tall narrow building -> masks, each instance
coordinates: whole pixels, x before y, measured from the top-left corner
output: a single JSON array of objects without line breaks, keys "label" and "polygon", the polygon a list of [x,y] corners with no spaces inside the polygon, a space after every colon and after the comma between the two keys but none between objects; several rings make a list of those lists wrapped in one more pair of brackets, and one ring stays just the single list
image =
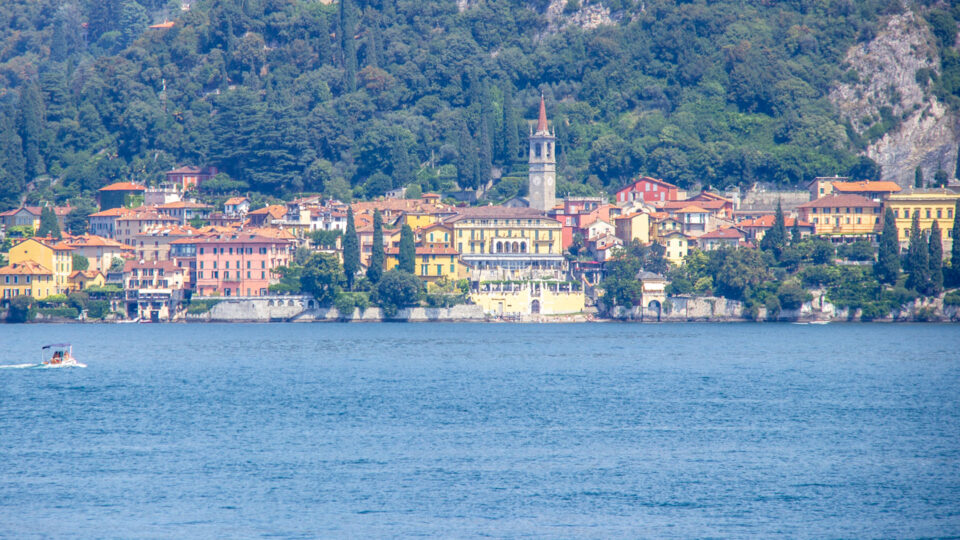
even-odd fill
[{"label": "tall narrow building", "polygon": [[554,207],[556,200],[556,176],[555,135],[549,131],[548,126],[544,99],[541,94],[538,123],[535,131],[529,137],[530,148],[529,153],[529,192],[528,199],[531,207],[544,212]]}]

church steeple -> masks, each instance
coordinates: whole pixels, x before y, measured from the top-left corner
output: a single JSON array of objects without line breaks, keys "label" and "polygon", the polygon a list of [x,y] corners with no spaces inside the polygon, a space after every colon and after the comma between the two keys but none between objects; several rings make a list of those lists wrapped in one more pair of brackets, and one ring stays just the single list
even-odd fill
[{"label": "church steeple", "polygon": [[555,136],[549,132],[544,95],[541,94],[540,106],[536,131],[529,136],[530,147],[529,158],[529,183],[528,188],[530,206],[542,211],[547,211],[553,208],[556,200],[556,175]]},{"label": "church steeple", "polygon": [[541,97],[539,111],[539,115],[538,122],[536,130],[536,134],[548,134],[548,125],[546,113],[545,100],[543,95],[541,92]]}]

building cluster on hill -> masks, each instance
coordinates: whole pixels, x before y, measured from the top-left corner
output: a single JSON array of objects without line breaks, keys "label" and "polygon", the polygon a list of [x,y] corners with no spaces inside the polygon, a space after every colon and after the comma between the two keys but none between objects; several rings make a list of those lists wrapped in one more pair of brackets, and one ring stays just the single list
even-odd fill
[{"label": "building cluster on hill", "polygon": [[[628,244],[659,245],[665,261],[680,266],[692,249],[707,250],[756,246],[775,225],[774,204],[743,206],[738,196],[707,191],[689,193],[661,179],[641,176],[611,197],[556,197],[556,137],[549,128],[542,98],[538,120],[529,138],[529,193],[500,205],[458,206],[431,192],[416,198],[387,198],[350,204],[316,195],[254,209],[248,197],[230,197],[219,208],[190,199],[188,193],[214,176],[217,170],[186,167],[172,171],[158,188],[124,181],[99,189],[99,211],[89,215],[88,234],[60,234],[70,207],[53,208],[58,234],[53,235],[41,225],[43,208],[26,206],[0,214],[0,224],[7,233],[6,266],[0,267],[0,302],[6,304],[19,295],[39,300],[76,291],[116,291],[115,309],[130,318],[165,320],[182,317],[188,298],[268,296],[299,250],[336,254],[343,262],[347,231],[356,231],[361,271],[373,263],[377,237],[383,238],[383,271],[401,265],[404,228],[414,231],[413,273],[427,283],[466,282],[471,300],[495,316],[568,314],[583,311],[588,295],[603,277],[604,265]],[[895,182],[852,182],[840,177],[823,177],[809,183],[809,195],[787,209],[784,225],[803,236],[816,235],[836,243],[877,242],[886,207],[893,211],[901,244],[906,247],[914,215],[925,232],[936,222],[945,233],[944,252],[949,252],[958,194],[944,188],[903,190]],[[644,295],[664,296],[663,277],[645,273]],[[15,240],[13,231],[31,231]],[[383,226],[374,225],[379,213]]]}]

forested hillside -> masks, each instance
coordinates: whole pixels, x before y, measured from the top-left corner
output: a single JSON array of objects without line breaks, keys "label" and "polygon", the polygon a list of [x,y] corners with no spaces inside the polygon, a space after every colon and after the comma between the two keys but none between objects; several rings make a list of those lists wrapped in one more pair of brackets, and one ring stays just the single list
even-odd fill
[{"label": "forested hillside", "polygon": [[[315,0],[202,0],[183,11],[179,0],[6,0],[0,10],[0,208],[14,207],[31,183],[29,199],[63,203],[116,180],[158,181],[164,171],[181,164],[214,165],[224,172],[209,188],[253,191],[279,196],[300,192],[325,192],[341,198],[378,196],[393,187],[417,183],[425,190],[485,185],[495,170],[507,176],[490,195],[504,197],[522,189],[524,140],[542,91],[558,136],[560,192],[587,193],[615,189],[640,172],[683,185],[703,184],[718,187],[764,180],[791,186],[820,173],[875,177],[876,164],[856,154],[865,142],[843,123],[827,96],[834,83],[849,75],[841,61],[855,42],[871,39],[883,17],[904,10],[897,0],[692,1],[648,0],[602,0],[612,21],[590,30],[562,22],[585,8],[576,0],[563,2],[560,25],[547,20],[548,0],[347,0],[329,5]],[[960,7],[912,5],[935,23],[938,35],[956,28]],[[960,95],[960,64],[944,62],[944,74],[927,74],[947,101]],[[175,23],[169,28],[147,28],[168,19]]]}]

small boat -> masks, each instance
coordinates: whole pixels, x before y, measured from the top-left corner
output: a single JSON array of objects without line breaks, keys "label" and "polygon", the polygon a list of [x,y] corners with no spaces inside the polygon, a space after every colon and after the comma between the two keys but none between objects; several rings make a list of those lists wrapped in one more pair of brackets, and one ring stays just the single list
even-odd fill
[{"label": "small boat", "polygon": [[40,367],[50,368],[69,367],[87,367],[86,365],[77,361],[72,354],[72,347],[69,343],[48,344],[41,348],[41,362]]}]

